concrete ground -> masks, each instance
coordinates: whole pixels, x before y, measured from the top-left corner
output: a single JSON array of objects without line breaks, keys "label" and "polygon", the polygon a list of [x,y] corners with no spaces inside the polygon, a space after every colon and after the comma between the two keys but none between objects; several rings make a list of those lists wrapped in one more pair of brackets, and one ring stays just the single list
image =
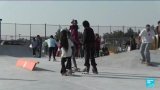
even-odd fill
[{"label": "concrete ground", "polygon": [[[21,47],[17,47],[16,49],[9,45],[9,49],[3,53],[1,53],[5,50],[1,46],[0,51],[0,90],[148,90],[148,88],[146,88],[146,79],[149,78],[155,78],[155,86],[154,88],[150,88],[150,90],[160,90],[160,50],[152,51],[151,52],[151,57],[152,61],[155,66],[153,67],[149,67],[143,64],[140,64],[139,57],[140,59],[139,50],[135,51],[117,54],[114,55],[97,58],[96,59],[98,66],[99,73],[98,75],[92,74],[92,72],[89,73],[91,74],[85,75],[80,72],[76,72],[73,76],[61,76],[60,71],[61,66],[60,63],[60,58],[56,57],[57,61],[56,62],[50,61],[49,62],[47,57],[38,58],[34,58],[29,55],[29,51],[23,52],[23,51]],[[36,60],[40,62],[35,70],[36,71],[29,71],[15,66],[17,59],[21,57],[23,57],[32,59]],[[79,68],[83,69],[84,67],[83,68],[84,59],[82,58],[76,60]],[[23,49],[27,49],[28,48],[23,48]]]}]

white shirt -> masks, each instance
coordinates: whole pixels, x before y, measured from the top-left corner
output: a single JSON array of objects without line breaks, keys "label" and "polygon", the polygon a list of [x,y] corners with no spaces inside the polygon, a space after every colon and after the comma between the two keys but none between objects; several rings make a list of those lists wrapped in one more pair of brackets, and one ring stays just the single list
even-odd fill
[{"label": "white shirt", "polygon": [[140,32],[139,36],[141,37],[142,41],[142,43],[152,43],[153,39],[155,34],[153,30],[151,30],[147,32],[147,31],[148,30],[144,29]]},{"label": "white shirt", "polygon": [[67,51],[62,47],[61,50],[62,52],[61,57],[71,57],[72,55],[72,50],[73,44],[71,40],[69,38],[68,40],[68,45],[69,47]]},{"label": "white shirt", "polygon": [[50,37],[47,41],[48,47],[55,47],[57,43],[55,39],[51,38]]}]

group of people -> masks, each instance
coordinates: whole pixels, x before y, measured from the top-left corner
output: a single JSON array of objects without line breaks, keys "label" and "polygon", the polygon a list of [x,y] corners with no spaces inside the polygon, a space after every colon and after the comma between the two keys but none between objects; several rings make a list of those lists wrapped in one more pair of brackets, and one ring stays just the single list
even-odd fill
[{"label": "group of people", "polygon": [[58,46],[56,45],[58,45],[57,42],[53,36],[52,34],[48,39],[43,42],[42,41],[42,37],[41,39],[40,35],[37,35],[36,39],[34,36],[31,43],[33,52],[33,56],[36,57],[37,55],[40,59],[42,54],[40,53],[45,52],[43,53],[48,54],[49,58],[49,62],[51,59],[52,54],[53,56],[53,61],[56,61],[56,58],[55,58]]},{"label": "group of people", "polygon": [[140,49],[141,57],[142,57],[141,62],[142,64],[146,64],[148,66],[152,66],[150,55],[150,50],[149,52],[152,43],[155,39],[155,43],[153,43],[158,45],[156,45],[157,47],[155,48],[160,48],[160,40],[159,42],[160,38],[160,21],[158,21],[158,27],[157,25],[155,32],[148,23],[146,26],[146,28],[141,31],[139,35],[139,39],[141,43]]},{"label": "group of people", "polygon": [[40,35],[37,35],[36,39],[34,36],[33,39],[30,45],[32,46],[30,46],[33,50],[33,56],[35,57],[37,53],[39,58],[41,57],[42,43],[42,37],[41,39]]},{"label": "group of people", "polygon": [[60,46],[62,52],[61,57],[61,66],[62,66],[61,70],[61,74],[65,76],[67,75],[71,75],[72,73],[72,61],[70,60],[73,60],[74,68],[74,70],[78,70],[77,64],[75,58],[80,46],[78,45],[83,45],[84,49],[85,62],[84,64],[85,68],[83,70],[84,73],[88,74],[90,70],[90,63],[91,61],[92,68],[92,72],[96,74],[98,74],[97,66],[94,55],[95,55],[95,35],[93,30],[90,26],[89,22],[88,21],[84,21],[83,24],[84,28],[83,37],[83,41],[81,44],[78,38],[78,29],[77,20],[73,20],[71,23],[73,24],[71,25],[69,30],[63,30],[61,31]]},{"label": "group of people", "polygon": [[[72,20],[71,24],[73,24],[69,27],[69,31],[68,29],[63,29],[61,32],[60,36],[60,40],[57,42],[52,35],[51,35],[49,39],[45,40],[45,43],[43,43],[44,46],[48,46],[48,48],[49,54],[48,52],[49,58],[49,62],[51,59],[52,54],[53,56],[53,61],[54,61],[57,59],[55,58],[58,48],[61,52],[61,69],[60,73],[65,76],[70,75],[71,75],[73,71],[77,71],[81,70],[77,67],[76,58],[76,57],[79,51],[81,46],[83,45],[85,61],[84,65],[85,67],[82,71],[86,74],[88,74],[90,70],[90,63],[92,66],[92,72],[96,74],[98,74],[97,65],[95,59],[95,57],[96,47],[99,47],[97,46],[95,46],[96,40],[95,34],[88,21],[84,21],[83,24],[84,30],[83,35],[83,39],[84,40],[80,41],[78,35],[78,30],[79,28],[77,24],[78,23],[77,20]],[[33,50],[33,54],[34,56],[36,55],[36,51],[38,51],[38,57],[42,57],[41,56],[42,40],[38,34],[37,37],[38,38],[33,38],[32,45]],[[47,47],[43,49],[46,49],[47,51]],[[73,61],[73,65],[72,67],[72,63]],[[41,46],[38,45],[41,44]]]},{"label": "group of people", "polygon": [[[69,31],[70,29],[70,33],[68,30],[62,30],[61,34],[60,43],[61,47],[60,47],[62,52],[61,57],[62,57],[61,59],[61,63],[62,67],[61,70],[61,74],[66,76],[67,75],[71,75],[72,73],[72,65],[71,58],[72,58],[75,70],[79,69],[77,68],[77,64],[75,59],[76,53],[77,53],[80,46],[78,45],[83,45],[84,49],[85,62],[84,64],[85,68],[83,70],[84,73],[87,74],[89,73],[90,69],[90,63],[91,61],[92,68],[92,72],[96,74],[98,74],[97,66],[94,55],[95,55],[95,35],[93,30],[90,26],[89,22],[88,21],[84,21],[83,24],[84,29],[83,36],[83,41],[81,44],[78,38],[78,29],[77,20],[73,20],[71,23],[73,24],[71,25]],[[64,63],[67,62],[66,64]]]},{"label": "group of people", "polygon": [[[98,57],[99,57],[100,44],[100,38],[98,34],[95,35],[95,34],[88,21],[84,21],[83,24],[84,29],[83,34],[83,39],[81,43],[78,36],[78,30],[79,28],[77,24],[78,23],[77,20],[72,20],[71,24],[72,24],[69,29],[64,29],[61,31],[60,40],[57,42],[54,38],[52,34],[49,39],[45,40],[46,43],[44,45],[49,47],[44,49],[48,49],[49,53],[48,52],[50,62],[52,54],[53,56],[53,61],[57,60],[56,59],[55,57],[58,49],[61,50],[61,69],[60,73],[65,76],[70,75],[72,74],[73,70],[76,71],[80,70],[79,69],[77,66],[76,59],[77,58],[75,58],[80,49],[79,48],[83,45],[85,61],[84,65],[85,67],[83,70],[84,73],[88,74],[90,70],[90,65],[92,65],[92,72],[96,74],[98,74],[97,65],[95,60],[95,56]],[[150,52],[149,52],[152,41],[154,40],[155,34],[154,30],[152,30],[150,25],[148,24],[147,24],[145,29],[142,30],[139,35],[139,39],[141,43],[140,50],[141,55],[142,57],[141,62],[142,64],[146,63],[149,67],[151,65],[150,56]],[[38,34],[36,38],[33,38],[32,45],[33,51],[33,55],[36,56],[36,50],[38,53],[38,57],[41,57],[42,43],[42,38]],[[158,44],[158,47],[160,47],[160,40],[159,42],[160,36],[160,20],[156,29],[158,39],[156,43]],[[130,39],[131,48],[132,50],[136,49],[135,41],[132,35]],[[72,67],[72,63],[73,61],[73,65]]]}]

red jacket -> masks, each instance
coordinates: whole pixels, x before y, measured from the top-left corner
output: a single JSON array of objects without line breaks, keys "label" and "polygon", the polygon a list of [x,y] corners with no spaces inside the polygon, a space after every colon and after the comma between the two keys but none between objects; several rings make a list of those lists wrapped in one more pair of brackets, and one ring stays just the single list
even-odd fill
[{"label": "red jacket", "polygon": [[71,25],[69,30],[71,31],[71,36],[73,40],[74,43],[78,45],[79,43],[80,45],[78,34],[78,25]]}]

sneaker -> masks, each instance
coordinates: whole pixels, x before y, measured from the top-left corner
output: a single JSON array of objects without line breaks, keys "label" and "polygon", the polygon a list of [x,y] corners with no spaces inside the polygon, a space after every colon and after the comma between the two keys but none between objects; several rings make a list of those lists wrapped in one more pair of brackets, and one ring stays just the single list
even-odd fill
[{"label": "sneaker", "polygon": [[49,62],[51,59],[52,58],[49,58]]},{"label": "sneaker", "polygon": [[153,66],[153,64],[151,63],[146,63],[147,66]]},{"label": "sneaker", "polygon": [[141,64],[146,64],[146,62],[145,61],[141,61]]},{"label": "sneaker", "polygon": [[92,70],[92,71],[94,74],[98,74],[98,72],[97,67],[93,67]]},{"label": "sneaker", "polygon": [[82,74],[89,74],[89,72],[82,72]]},{"label": "sneaker", "polygon": [[80,72],[80,68],[73,67],[73,71],[76,72]]},{"label": "sneaker", "polygon": [[82,72],[88,74],[89,74],[90,67],[85,67]]},{"label": "sneaker", "polygon": [[71,76],[72,74],[72,70],[67,70],[66,74],[67,76]]},{"label": "sneaker", "polygon": [[56,61],[56,59],[53,59],[53,61]]},{"label": "sneaker", "polygon": [[146,60],[140,59],[141,63],[142,64],[146,64]]},{"label": "sneaker", "polygon": [[61,73],[62,76],[67,76],[67,74],[65,73]]}]

